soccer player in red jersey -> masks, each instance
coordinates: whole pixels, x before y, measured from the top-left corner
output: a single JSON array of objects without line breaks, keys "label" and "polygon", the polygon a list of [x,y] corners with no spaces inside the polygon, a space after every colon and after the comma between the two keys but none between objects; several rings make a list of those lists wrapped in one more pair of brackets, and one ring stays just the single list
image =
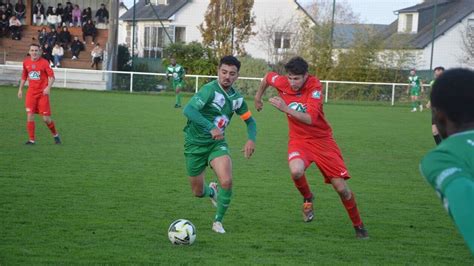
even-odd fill
[{"label": "soccer player in red jersey", "polygon": [[23,87],[28,79],[28,89],[26,95],[25,105],[27,114],[27,129],[29,136],[29,140],[24,144],[31,145],[35,144],[35,128],[34,115],[38,114],[42,116],[45,123],[53,135],[56,144],[62,144],[59,135],[56,130],[55,125],[51,118],[51,112],[49,98],[51,87],[55,80],[54,73],[47,60],[41,57],[41,50],[39,45],[35,44],[31,44],[29,50],[30,57],[25,59],[23,62],[23,70],[18,92],[18,98],[22,100],[23,94]]},{"label": "soccer player in red jersey", "polygon": [[274,72],[267,73],[260,85],[255,97],[255,106],[258,112],[263,108],[262,96],[267,88],[271,86],[277,89],[279,96],[269,99],[270,104],[287,115],[289,127],[288,160],[292,180],[304,199],[303,208],[303,218],[306,223],[314,219],[313,206],[314,196],[310,189],[305,176],[305,171],[313,161],[317,165],[324,177],[325,183],[331,184],[339,195],[346,210],[353,224],[358,239],[368,239],[368,233],[364,226],[359,213],[353,193],[349,188],[346,181],[350,176],[346,167],[339,148],[333,137],[332,130],[324,115],[322,101],[322,87],[320,81],[314,76],[308,74],[308,64],[302,57],[293,57],[285,66],[286,76],[280,75]]}]

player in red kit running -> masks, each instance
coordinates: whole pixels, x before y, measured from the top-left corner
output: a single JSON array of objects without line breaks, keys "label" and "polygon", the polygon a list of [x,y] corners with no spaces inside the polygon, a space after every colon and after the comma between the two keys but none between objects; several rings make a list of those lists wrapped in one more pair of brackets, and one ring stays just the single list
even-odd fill
[{"label": "player in red kit running", "polygon": [[35,144],[35,128],[34,115],[38,114],[42,116],[45,123],[53,135],[56,144],[61,144],[60,138],[55,128],[55,124],[51,119],[51,114],[49,98],[51,87],[55,80],[54,73],[47,60],[41,57],[41,53],[40,46],[36,44],[31,44],[29,50],[30,58],[26,58],[23,62],[23,69],[22,76],[18,92],[18,98],[22,100],[23,94],[23,87],[28,79],[28,89],[26,95],[25,105],[27,114],[27,129],[29,136],[29,140],[24,144],[31,145]]},{"label": "player in red kit running", "polygon": [[368,233],[364,226],[359,213],[354,196],[346,182],[350,177],[339,149],[333,137],[332,130],[324,115],[322,103],[322,89],[320,81],[314,76],[308,74],[308,64],[302,57],[293,57],[285,66],[286,76],[280,75],[274,72],[267,73],[260,85],[255,97],[255,107],[260,112],[263,107],[262,96],[267,88],[271,86],[277,89],[279,96],[269,99],[270,104],[287,115],[289,127],[288,160],[291,175],[296,187],[304,198],[303,209],[303,218],[306,223],[314,219],[313,206],[314,196],[310,189],[305,176],[305,171],[313,161],[323,174],[325,182],[332,185],[339,195],[346,210],[353,224],[358,239],[368,239]]}]

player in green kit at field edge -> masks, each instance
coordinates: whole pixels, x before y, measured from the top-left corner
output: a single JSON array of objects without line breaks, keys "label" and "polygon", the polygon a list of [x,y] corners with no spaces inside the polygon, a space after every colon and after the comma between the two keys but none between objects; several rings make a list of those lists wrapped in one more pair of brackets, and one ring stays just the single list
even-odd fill
[{"label": "player in green kit at field edge", "polygon": [[[438,145],[442,140],[440,136],[437,128],[434,121],[434,117],[432,115],[432,132],[435,143]],[[435,82],[441,75],[445,70],[445,68],[441,66],[439,66],[434,69],[434,78],[430,83],[430,87],[433,88]],[[429,100],[428,103],[426,105],[427,108],[431,108],[431,103]]]},{"label": "player in green kit at field edge", "polygon": [[[232,86],[239,76],[240,63],[234,56],[225,56],[220,61],[218,69],[218,79],[204,85],[191,99],[184,109],[184,114],[188,119],[187,124],[184,129],[185,135],[184,153],[186,161],[186,168],[189,178],[193,194],[197,197],[210,197],[213,204],[217,209],[212,228],[216,233],[225,233],[222,222],[225,213],[231,201],[232,189],[232,163],[225,137],[225,130],[235,112],[247,125],[248,139],[243,149],[244,155],[247,159],[254,153],[256,136],[256,123],[252,116],[244,99]],[[211,182],[208,187],[204,182],[205,169],[209,164],[217,176],[219,183]]]},{"label": "player in green kit at field edge", "polygon": [[423,110],[423,106],[419,100],[419,96],[423,93],[423,85],[421,80],[416,74],[416,72],[413,68],[410,72],[410,77],[409,75],[408,80],[410,85],[407,88],[407,92],[410,95],[412,104],[412,108],[411,112],[416,112],[418,106],[421,113]]},{"label": "player in green kit at field edge", "polygon": [[180,108],[181,106],[181,96],[180,92],[181,90],[184,86],[184,80],[185,72],[184,68],[180,65],[176,63],[176,59],[175,58],[171,58],[171,64],[167,67],[166,74],[168,81],[169,79],[170,74],[172,78],[172,87],[176,94],[176,102],[174,107],[176,108]]},{"label": "player in green kit at field edge", "polygon": [[445,72],[435,81],[431,94],[431,106],[435,123],[443,140],[438,146],[424,157],[420,166],[421,171],[431,185],[437,192],[455,223],[471,252],[474,256],[474,153],[474,71],[465,69],[453,69]]}]

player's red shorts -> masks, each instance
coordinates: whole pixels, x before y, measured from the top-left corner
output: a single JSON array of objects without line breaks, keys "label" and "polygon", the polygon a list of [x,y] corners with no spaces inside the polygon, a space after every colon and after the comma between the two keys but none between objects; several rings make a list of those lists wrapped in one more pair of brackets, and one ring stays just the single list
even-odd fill
[{"label": "player's red shorts", "polygon": [[49,100],[49,95],[44,95],[41,93],[37,94],[27,93],[25,102],[26,112],[30,114],[39,114],[43,116],[51,116],[51,110]]},{"label": "player's red shorts", "polygon": [[294,159],[300,159],[304,161],[305,169],[309,167],[312,162],[316,164],[324,177],[326,183],[330,183],[330,178],[340,178],[349,179],[350,176],[346,167],[340,150],[335,140],[331,137],[321,138],[310,140],[290,140],[288,144],[288,162]]}]

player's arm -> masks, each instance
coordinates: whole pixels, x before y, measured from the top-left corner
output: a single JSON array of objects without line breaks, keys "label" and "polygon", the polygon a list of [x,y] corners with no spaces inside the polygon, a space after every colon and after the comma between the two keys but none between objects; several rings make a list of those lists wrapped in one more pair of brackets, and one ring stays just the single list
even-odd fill
[{"label": "player's arm", "polygon": [[54,73],[50,66],[48,65],[46,68],[46,73],[48,77],[48,83],[47,87],[43,90],[43,94],[45,95],[49,95],[50,93],[50,91],[54,83],[55,79]]},{"label": "player's arm", "polygon": [[28,72],[24,64],[23,65],[22,75],[21,79],[18,92],[17,95],[19,99],[22,99],[23,93],[23,88],[27,80],[28,76]]},{"label": "player's arm", "polygon": [[209,132],[213,139],[219,140],[224,138],[223,133],[220,129],[216,127],[213,123],[208,120],[201,114],[200,110],[204,107],[206,103],[209,99],[209,93],[205,89],[201,89],[201,91],[194,95],[189,102],[184,108],[183,113],[189,120],[199,125]]},{"label": "player's arm", "polygon": [[279,110],[287,114],[292,116],[294,118],[303,123],[310,125],[312,124],[312,119],[310,115],[306,113],[296,111],[296,110],[289,108],[281,97],[273,97],[269,99],[270,104],[272,105]]},{"label": "player's arm", "polygon": [[243,100],[242,104],[239,109],[236,110],[236,114],[238,114],[242,120],[246,123],[247,129],[247,135],[248,139],[242,150],[243,153],[244,151],[244,155],[247,159],[251,157],[255,150],[255,144],[256,140],[257,128],[256,122],[251,113],[245,100],[244,102]]},{"label": "player's arm", "polygon": [[267,75],[269,74],[266,74],[264,78],[262,80],[256,93],[254,100],[255,107],[257,111],[261,111],[263,108],[263,106],[262,97],[268,87],[270,86],[268,82],[267,81]]}]

